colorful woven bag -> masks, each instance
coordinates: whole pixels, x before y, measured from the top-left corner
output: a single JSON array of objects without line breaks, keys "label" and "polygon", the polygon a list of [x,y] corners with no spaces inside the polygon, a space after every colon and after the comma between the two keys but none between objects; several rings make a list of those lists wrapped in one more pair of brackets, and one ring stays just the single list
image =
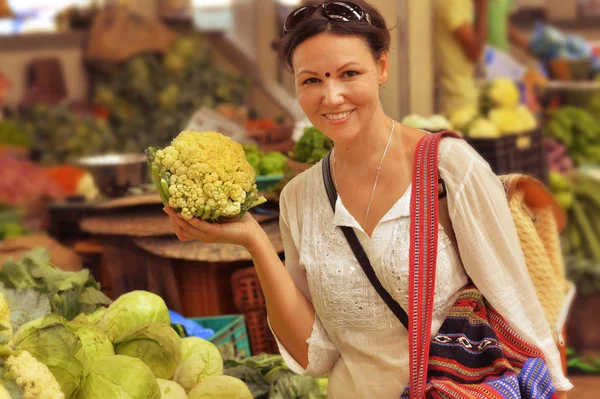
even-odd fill
[{"label": "colorful woven bag", "polygon": [[[478,289],[472,284],[464,288],[436,335],[431,337],[438,236],[438,202],[441,188],[445,190],[443,183],[439,178],[437,153],[439,141],[445,136],[460,138],[457,134],[450,132],[425,135],[420,141],[415,154],[411,206],[411,232],[410,261],[413,266],[410,271],[409,286],[409,308],[407,314],[380,283],[353,229],[345,226],[341,228],[363,270],[373,286],[384,301],[409,332],[409,350],[410,378],[409,385],[401,395],[401,399],[439,398],[444,399],[556,399],[557,395],[542,352],[521,338],[486,300]],[[323,178],[330,202],[334,210],[337,193],[331,180],[329,154],[323,162]]]}]

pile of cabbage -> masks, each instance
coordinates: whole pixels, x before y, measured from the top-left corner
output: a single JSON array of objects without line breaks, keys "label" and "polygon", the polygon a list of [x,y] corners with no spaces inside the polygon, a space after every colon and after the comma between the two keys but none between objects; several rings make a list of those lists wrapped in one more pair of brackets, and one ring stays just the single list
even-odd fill
[{"label": "pile of cabbage", "polygon": [[[72,281],[76,273],[57,271],[52,275],[61,282],[56,285],[62,296],[48,292],[50,284],[35,289],[4,285],[9,279],[5,269],[0,274],[0,293],[8,305],[1,316],[10,320],[10,331],[14,331],[9,340],[3,340],[0,352],[0,367],[8,356],[26,351],[48,368],[58,383],[66,399],[150,399],[213,398],[252,399],[252,395],[245,383],[236,378],[223,375],[223,360],[218,349],[211,342],[195,337],[181,338],[171,326],[168,308],[160,296],[144,291],[134,291],[123,295],[108,306],[96,306],[94,311],[67,318],[57,313],[48,303],[48,293],[60,302],[74,301],[96,303],[99,293],[89,287],[74,295],[77,284]],[[50,266],[41,263],[32,268],[26,264],[17,264],[21,271],[39,274]]]}]

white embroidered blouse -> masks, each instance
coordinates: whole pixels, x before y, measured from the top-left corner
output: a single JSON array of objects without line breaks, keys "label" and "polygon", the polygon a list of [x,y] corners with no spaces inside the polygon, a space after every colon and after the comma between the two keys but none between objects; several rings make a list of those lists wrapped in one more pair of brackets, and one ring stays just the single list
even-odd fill
[{"label": "white embroidered blouse", "polygon": [[[370,239],[338,197],[334,214],[323,185],[321,162],[288,183],[281,194],[280,226],[285,252],[285,264],[296,285],[313,304],[316,314],[313,330],[309,340],[308,367],[304,370],[278,341],[279,347],[286,363],[295,372],[318,376],[329,373],[329,397],[333,399],[350,398],[398,398],[409,379],[407,332],[372,287],[355,258],[339,226],[350,226],[354,229],[382,284],[406,310],[408,294],[411,188],[398,200],[377,225]],[[463,263],[440,225],[432,335],[439,329],[448,311],[467,282],[467,274],[487,299],[522,337],[543,350],[555,385],[559,391],[573,388],[563,374],[559,353],[527,272],[524,259],[501,182],[481,157],[463,140],[444,138],[439,146],[439,170],[448,190],[448,207]]]}]

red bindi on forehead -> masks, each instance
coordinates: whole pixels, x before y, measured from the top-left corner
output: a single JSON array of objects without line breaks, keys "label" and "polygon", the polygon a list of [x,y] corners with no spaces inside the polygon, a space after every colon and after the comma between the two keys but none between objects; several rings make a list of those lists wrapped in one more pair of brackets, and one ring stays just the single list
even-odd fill
[{"label": "red bindi on forehead", "polygon": [[328,71],[325,75],[327,78],[331,76],[331,75]]}]

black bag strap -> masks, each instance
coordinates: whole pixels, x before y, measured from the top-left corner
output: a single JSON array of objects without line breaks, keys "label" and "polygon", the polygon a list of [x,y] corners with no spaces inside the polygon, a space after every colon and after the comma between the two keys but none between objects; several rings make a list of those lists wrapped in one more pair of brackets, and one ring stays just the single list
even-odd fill
[{"label": "black bag strap", "polygon": [[[377,277],[375,272],[360,242],[353,229],[347,226],[340,227],[346,238],[356,258],[368,279],[379,295],[390,309],[404,326],[408,331],[408,315],[400,305],[393,298],[383,286]],[[335,213],[335,206],[338,195],[331,176],[330,163],[331,152],[323,159],[322,167],[323,179],[329,200],[333,210]]]}]

